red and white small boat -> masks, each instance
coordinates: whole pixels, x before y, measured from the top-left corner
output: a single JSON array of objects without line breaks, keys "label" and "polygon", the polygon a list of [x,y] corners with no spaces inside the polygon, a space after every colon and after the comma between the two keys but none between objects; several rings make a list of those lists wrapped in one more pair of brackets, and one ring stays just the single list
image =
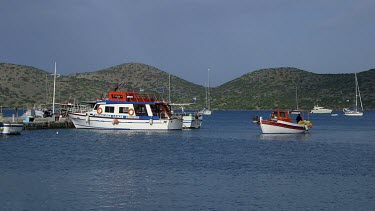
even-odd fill
[{"label": "red and white small boat", "polygon": [[276,110],[272,112],[272,113],[269,120],[264,119],[260,116],[258,123],[262,131],[262,133],[267,134],[291,134],[304,133],[308,131],[312,126],[311,122],[306,120],[299,121],[298,123],[293,123],[292,119],[292,115],[287,111],[280,110]]}]

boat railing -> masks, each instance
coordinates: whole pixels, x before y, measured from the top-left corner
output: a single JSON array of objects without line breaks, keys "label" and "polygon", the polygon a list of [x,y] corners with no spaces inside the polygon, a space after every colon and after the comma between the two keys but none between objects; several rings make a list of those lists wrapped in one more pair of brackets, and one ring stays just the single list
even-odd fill
[{"label": "boat railing", "polygon": [[70,107],[66,110],[68,110],[68,113],[84,113],[92,110],[92,107],[88,105],[76,105],[72,107]]},{"label": "boat railing", "polygon": [[149,102],[160,101],[155,94],[147,93],[138,93],[137,95],[131,96],[127,96],[132,98],[129,98],[130,101],[141,102]]}]

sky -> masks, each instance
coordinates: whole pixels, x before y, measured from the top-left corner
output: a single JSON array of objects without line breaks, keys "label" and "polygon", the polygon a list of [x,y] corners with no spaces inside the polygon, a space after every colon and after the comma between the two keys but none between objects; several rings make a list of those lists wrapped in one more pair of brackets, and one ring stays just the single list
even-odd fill
[{"label": "sky", "polygon": [[296,0],[62,0],[0,0],[0,62],[32,66],[50,72],[54,72],[54,62],[57,62],[58,73],[65,75],[81,72],[91,72],[126,63],[135,62],[147,64],[196,84],[207,85],[209,68],[210,86],[218,86],[255,70],[278,67],[293,67],[316,73],[348,73],[364,71],[375,68],[375,0],[316,0],[312,1]]}]

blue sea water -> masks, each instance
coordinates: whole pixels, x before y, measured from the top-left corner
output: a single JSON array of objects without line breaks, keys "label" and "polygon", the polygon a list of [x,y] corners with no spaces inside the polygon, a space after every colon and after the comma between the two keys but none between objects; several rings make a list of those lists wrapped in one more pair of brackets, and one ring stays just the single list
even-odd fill
[{"label": "blue sea water", "polygon": [[374,111],[366,111],[364,117],[347,117],[338,112],[339,116],[321,115],[316,114],[309,117],[314,126],[309,134],[291,135],[262,135],[257,125],[251,122],[254,115],[269,117],[270,111],[215,111],[214,116],[204,116],[202,128],[195,130],[171,131],[104,131],[69,129],[60,129],[25,131],[19,136],[0,137],[0,204],[2,210],[85,210],[89,209],[154,210],[373,210],[375,206],[375,138]]}]

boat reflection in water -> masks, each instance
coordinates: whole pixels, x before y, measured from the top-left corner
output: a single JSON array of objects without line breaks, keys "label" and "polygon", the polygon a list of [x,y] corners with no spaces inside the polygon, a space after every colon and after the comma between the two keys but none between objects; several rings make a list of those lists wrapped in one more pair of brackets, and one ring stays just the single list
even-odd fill
[{"label": "boat reflection in water", "polygon": [[259,139],[265,141],[296,141],[294,140],[301,141],[307,141],[312,137],[311,133],[301,133],[299,134],[261,134],[259,135]]}]

